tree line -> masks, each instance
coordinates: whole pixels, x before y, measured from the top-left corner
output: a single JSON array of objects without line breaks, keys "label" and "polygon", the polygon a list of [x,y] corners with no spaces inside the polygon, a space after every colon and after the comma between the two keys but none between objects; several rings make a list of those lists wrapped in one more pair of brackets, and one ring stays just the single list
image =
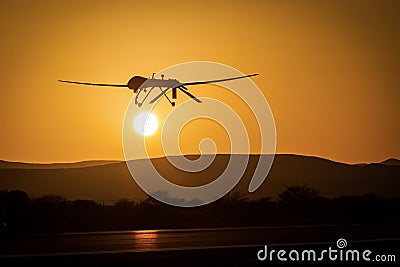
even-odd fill
[{"label": "tree line", "polygon": [[49,232],[100,231],[113,230],[154,229],[214,227],[237,227],[299,225],[333,224],[376,223],[396,223],[400,222],[399,210],[400,206],[400,199],[388,199],[374,195],[352,196],[344,196],[330,199],[321,196],[318,190],[304,186],[289,186],[275,199],[268,197],[252,200],[244,195],[237,192],[233,192],[213,203],[203,206],[192,208],[183,208],[170,206],[159,202],[151,198],[144,201],[134,201],[127,199],[121,199],[111,206],[92,200],[68,200],[58,195],[48,195],[32,199],[26,192],[18,190],[6,190],[0,191],[0,234],[30,232],[38,233]]}]

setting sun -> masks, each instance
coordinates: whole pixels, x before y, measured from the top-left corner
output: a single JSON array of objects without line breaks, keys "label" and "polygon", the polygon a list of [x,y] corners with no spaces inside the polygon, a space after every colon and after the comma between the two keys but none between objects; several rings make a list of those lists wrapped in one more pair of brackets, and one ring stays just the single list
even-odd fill
[{"label": "setting sun", "polygon": [[143,136],[148,136],[153,134],[158,128],[158,119],[152,114],[148,112],[142,112],[135,117],[134,122],[134,128],[137,133]]}]

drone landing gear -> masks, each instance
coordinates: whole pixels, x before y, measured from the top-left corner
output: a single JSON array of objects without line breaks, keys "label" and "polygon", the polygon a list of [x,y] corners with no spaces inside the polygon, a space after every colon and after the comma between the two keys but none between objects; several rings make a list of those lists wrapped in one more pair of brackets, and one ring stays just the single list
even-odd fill
[{"label": "drone landing gear", "polygon": [[158,88],[162,91],[160,92],[163,92],[163,94],[170,103],[173,108],[175,106],[175,102],[171,101],[169,97],[165,94],[165,90],[164,92],[161,87]]},{"label": "drone landing gear", "polygon": [[146,100],[150,93],[154,88],[155,87],[151,87],[148,91],[149,91],[141,101],[140,103],[138,99],[140,92],[143,90],[146,94],[147,90],[148,89],[142,88],[144,89],[140,89],[142,90],[138,92],[135,98],[135,104],[139,107],[141,107],[145,100]]}]

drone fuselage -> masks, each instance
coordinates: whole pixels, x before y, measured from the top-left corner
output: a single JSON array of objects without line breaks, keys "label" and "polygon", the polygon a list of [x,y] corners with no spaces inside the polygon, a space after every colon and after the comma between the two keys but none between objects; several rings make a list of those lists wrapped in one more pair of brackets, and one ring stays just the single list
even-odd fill
[{"label": "drone fuselage", "polygon": [[134,93],[139,93],[143,89],[159,87],[160,88],[172,88],[176,86],[179,86],[181,83],[175,79],[168,79],[164,80],[164,79],[149,78],[149,79],[139,76],[134,76],[129,80],[127,84],[128,88],[134,91]]},{"label": "drone fuselage", "polygon": [[[177,99],[177,89],[182,83],[175,79],[161,79],[151,78],[147,79],[139,76],[134,76],[136,77],[131,78],[128,84],[128,88],[134,91],[136,95],[135,99],[135,103],[140,107],[147,98],[152,90],[155,88],[159,88],[164,95],[167,90],[172,88],[172,99]],[[139,102],[139,96],[143,91],[145,94],[144,98]],[[173,106],[175,106],[175,102],[172,102],[166,94],[165,96],[171,104]]]},{"label": "drone fuselage", "polygon": [[144,89],[156,87],[167,88],[172,88],[180,85],[181,83],[175,79],[161,80],[163,79],[149,79],[141,85],[138,89]]}]

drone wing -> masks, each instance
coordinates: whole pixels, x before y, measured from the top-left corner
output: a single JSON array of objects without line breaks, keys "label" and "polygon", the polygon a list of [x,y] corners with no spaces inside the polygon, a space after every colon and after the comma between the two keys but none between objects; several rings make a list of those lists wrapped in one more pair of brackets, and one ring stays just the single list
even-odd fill
[{"label": "drone wing", "polygon": [[73,81],[61,80],[57,80],[60,82],[66,83],[79,84],[84,85],[99,86],[116,87],[127,87],[127,85],[126,84],[122,85],[124,84],[103,84],[93,83],[79,82]]},{"label": "drone wing", "polygon": [[258,74],[252,74],[250,75],[242,76],[230,78],[228,78],[216,80],[201,81],[193,82],[182,83],[181,85],[187,86],[191,85],[206,84],[211,83],[215,83],[227,81],[239,79],[241,79],[245,78],[260,75]]},{"label": "drone wing", "polygon": [[195,100],[195,101],[200,103],[201,101],[191,94],[185,90],[180,89],[182,88],[186,89],[186,87],[184,86],[197,85],[204,84],[215,83],[233,80],[246,78],[259,75],[260,74],[252,74],[250,75],[242,76],[229,78],[214,80],[203,81],[191,82],[182,83],[174,87],[165,89],[158,95],[149,102],[150,104],[155,102],[156,101],[164,95],[168,90],[178,88],[183,92]]}]

